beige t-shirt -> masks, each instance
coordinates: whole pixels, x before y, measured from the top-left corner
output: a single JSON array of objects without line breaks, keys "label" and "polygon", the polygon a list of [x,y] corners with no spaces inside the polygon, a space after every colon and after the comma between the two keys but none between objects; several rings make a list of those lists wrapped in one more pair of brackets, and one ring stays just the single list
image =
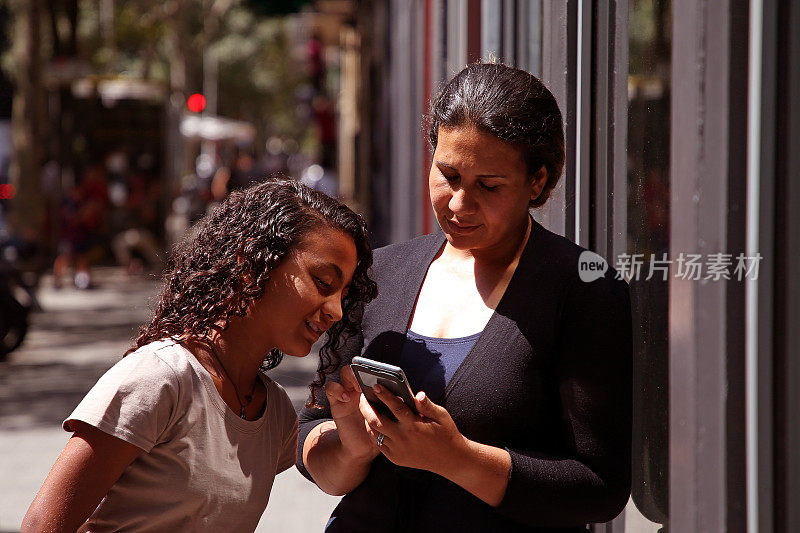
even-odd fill
[{"label": "beige t-shirt", "polygon": [[263,374],[261,378],[267,390],[266,407],[262,417],[252,421],[243,420],[223,402],[207,370],[180,344],[167,340],[152,343],[123,358],[104,375],[64,422],[63,428],[72,432],[70,421],[80,420],[141,448],[144,452],[125,470],[80,531],[253,531],[266,507],[274,476],[294,465],[299,421],[290,400],[282,387]]}]

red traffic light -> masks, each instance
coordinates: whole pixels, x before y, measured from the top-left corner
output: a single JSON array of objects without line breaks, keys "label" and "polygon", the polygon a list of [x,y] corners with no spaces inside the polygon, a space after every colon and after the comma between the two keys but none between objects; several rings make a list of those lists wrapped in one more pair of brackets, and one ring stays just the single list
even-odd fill
[{"label": "red traffic light", "polygon": [[199,93],[195,93],[188,97],[187,106],[190,111],[197,113],[201,112],[205,109],[206,105],[206,99],[203,95]]},{"label": "red traffic light", "polygon": [[11,184],[2,184],[0,187],[0,199],[6,200],[15,198],[16,193],[16,187]]}]

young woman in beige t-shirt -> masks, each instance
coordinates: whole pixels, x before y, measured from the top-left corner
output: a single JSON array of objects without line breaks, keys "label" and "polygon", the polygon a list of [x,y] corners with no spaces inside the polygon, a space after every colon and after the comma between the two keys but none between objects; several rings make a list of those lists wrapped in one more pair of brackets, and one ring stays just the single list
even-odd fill
[{"label": "young woman in beige t-shirt", "polygon": [[337,362],[330,348],[355,329],[351,314],[377,292],[367,273],[373,259],[362,219],[340,203],[292,180],[271,180],[231,194],[221,206],[201,222],[196,234],[177,248],[153,320],[141,329],[134,348],[97,383],[63,425],[73,434],[30,507],[23,522],[22,531],[89,531],[134,530],[252,531],[265,508],[274,476],[294,463],[298,420],[285,392],[262,372],[279,364],[282,354],[305,356],[324,331],[329,335],[320,353],[326,366],[311,389],[316,395]]}]

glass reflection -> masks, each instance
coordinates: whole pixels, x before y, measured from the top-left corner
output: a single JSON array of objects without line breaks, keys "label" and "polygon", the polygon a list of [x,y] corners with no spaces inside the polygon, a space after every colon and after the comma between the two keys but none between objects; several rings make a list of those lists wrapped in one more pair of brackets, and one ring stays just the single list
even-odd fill
[{"label": "glass reflection", "polygon": [[668,280],[657,274],[649,280],[645,280],[650,257],[662,258],[669,250],[670,191],[669,182],[671,31],[671,1],[635,0],[630,3],[628,103],[628,254],[643,254],[644,266],[642,277],[630,281],[634,326],[633,485],[632,498],[638,510],[647,521],[666,525],[668,509],[668,450],[669,434],[668,361]]}]

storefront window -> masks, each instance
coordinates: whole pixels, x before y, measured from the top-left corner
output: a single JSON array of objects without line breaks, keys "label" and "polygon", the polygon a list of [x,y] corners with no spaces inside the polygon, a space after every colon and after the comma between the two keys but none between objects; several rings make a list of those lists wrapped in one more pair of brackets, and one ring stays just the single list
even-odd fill
[{"label": "storefront window", "polygon": [[661,259],[669,252],[670,202],[669,168],[670,138],[671,1],[635,0],[630,3],[628,103],[628,239],[627,254],[641,258],[642,268],[630,281],[633,315],[634,349],[633,477],[632,498],[636,508],[626,513],[626,530],[632,532],[655,531],[667,523],[669,494],[668,473],[669,414],[668,379],[668,277],[655,270],[650,277],[650,261]]}]

